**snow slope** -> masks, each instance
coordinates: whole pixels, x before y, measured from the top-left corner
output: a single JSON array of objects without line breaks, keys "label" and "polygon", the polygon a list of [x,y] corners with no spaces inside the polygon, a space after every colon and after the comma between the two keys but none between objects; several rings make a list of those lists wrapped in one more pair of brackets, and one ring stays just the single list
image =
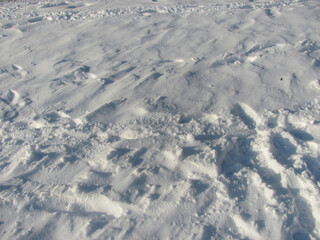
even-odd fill
[{"label": "snow slope", "polygon": [[132,2],[128,0],[18,1],[0,3],[0,151],[0,235],[2,239],[295,239],[320,239],[320,159],[319,155],[320,133],[320,3],[316,0],[232,0],[190,1],[140,0]]}]

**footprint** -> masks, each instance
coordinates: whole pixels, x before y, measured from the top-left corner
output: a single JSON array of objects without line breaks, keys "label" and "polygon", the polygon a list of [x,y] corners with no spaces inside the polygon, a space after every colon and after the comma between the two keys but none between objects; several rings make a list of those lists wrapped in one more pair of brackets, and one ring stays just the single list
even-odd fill
[{"label": "footprint", "polygon": [[273,14],[271,9],[269,8],[264,10],[266,11],[265,12],[268,17],[273,18],[274,18],[274,14]]},{"label": "footprint", "polygon": [[314,179],[314,181],[319,182],[320,182],[320,162],[318,158],[317,157],[305,156],[304,155],[303,160],[306,164],[308,169],[312,175]]},{"label": "footprint", "polygon": [[225,53],[216,60],[210,65],[214,68],[215,68],[228,65],[237,64],[243,63],[244,61],[241,57],[232,53]]},{"label": "footprint", "polygon": [[238,64],[244,61],[238,56],[231,53],[229,53],[225,55],[224,60],[225,61],[227,65],[234,64]]},{"label": "footprint", "polygon": [[196,64],[200,63],[201,62],[206,60],[206,58],[204,57],[192,57],[192,61]]},{"label": "footprint", "polygon": [[30,118],[36,114],[33,109],[33,108],[29,106],[32,102],[33,101],[29,98],[25,98],[23,99],[18,92],[12,89],[9,89],[5,98],[0,98],[0,119],[11,122],[20,115],[27,115],[29,119]]},{"label": "footprint", "polygon": [[5,24],[2,26],[4,29],[10,29],[11,28],[16,24],[12,23],[9,23]]},{"label": "footprint", "polygon": [[135,152],[133,156],[131,158],[130,156],[129,162],[131,163],[132,167],[135,167],[139,165],[143,162],[143,158],[142,157],[147,151],[147,149],[143,147],[144,148],[142,148]]},{"label": "footprint", "polygon": [[[256,21],[254,20],[256,19],[251,18],[244,20],[240,20],[239,22],[234,24],[230,27],[230,31],[239,30],[244,30],[249,28],[253,26],[254,26],[254,25]],[[250,9],[253,7],[250,5],[244,5],[240,8],[245,9]]]},{"label": "footprint", "polygon": [[17,79],[20,79],[26,76],[27,74],[27,72],[20,66],[16,64],[12,64],[11,66],[7,67],[2,70],[2,73],[8,73],[12,76]]},{"label": "footprint", "polygon": [[55,88],[54,89],[58,88],[62,86],[66,86],[70,84],[77,85],[82,85],[84,81],[88,80],[92,78],[95,78],[95,75],[89,73],[90,71],[90,67],[85,65],[82,66],[75,70],[70,73],[66,74],[61,77],[51,80],[52,82],[51,87]]},{"label": "footprint", "polygon": [[223,237],[218,234],[217,231],[216,227],[215,227],[212,225],[205,225],[202,230],[202,235],[201,240],[216,239],[223,239]]},{"label": "footprint", "polygon": [[87,227],[86,231],[86,236],[89,237],[91,236],[99,230],[103,229],[108,223],[108,222],[110,222],[105,219],[91,219],[88,226]]},{"label": "footprint", "polygon": [[190,183],[190,187],[191,191],[195,197],[197,196],[208,189],[209,188],[209,184],[205,183],[204,183],[200,180],[196,179],[192,179]]},{"label": "footprint", "polygon": [[251,107],[244,103],[239,103],[235,105],[232,111],[233,114],[240,117],[240,118],[249,129],[255,129],[257,125],[259,125],[261,121],[260,117],[258,115]]},{"label": "footprint", "polygon": [[273,150],[272,152],[276,160],[281,164],[287,167],[293,167],[293,162],[290,158],[292,155],[296,153],[296,146],[287,138],[285,138],[279,134],[275,134],[272,138]]},{"label": "footprint", "polygon": [[193,118],[193,116],[191,115],[183,115],[185,114],[181,115],[180,119],[179,120],[179,124],[185,124],[190,123],[190,122]]},{"label": "footprint", "polygon": [[189,156],[198,154],[202,152],[202,150],[197,147],[193,146],[191,147],[183,147],[182,150],[182,158],[184,159],[189,157]]},{"label": "footprint", "polygon": [[123,70],[117,72],[108,77],[102,78],[107,80],[107,82],[111,82],[111,83],[115,81],[123,78],[129,73],[136,69],[136,67],[134,66],[130,66],[132,67],[129,67]]},{"label": "footprint", "polygon": [[100,78],[100,80],[102,84],[102,88],[103,88],[107,85],[112,84],[114,81],[109,78]]},{"label": "footprint", "polygon": [[138,176],[129,176],[129,180],[131,180],[125,184],[128,185],[124,188],[127,189],[123,192],[122,196],[122,200],[128,203],[137,203],[141,197],[142,198],[148,191],[148,188],[146,184],[147,182],[147,176],[146,174],[142,174]]},{"label": "footprint", "polygon": [[143,159],[141,158],[130,158],[129,161],[130,162],[132,167],[135,167],[139,165],[143,162]]},{"label": "footprint", "polygon": [[317,42],[310,40],[312,39],[307,39],[302,41],[301,40],[298,44],[299,50],[301,52],[305,52],[310,53],[315,52],[320,49],[320,47]]},{"label": "footprint", "polygon": [[252,167],[252,160],[254,153],[252,152],[251,143],[252,140],[246,137],[240,137],[235,141],[228,146],[227,148],[218,150],[218,162],[221,162],[221,173],[223,173],[228,178],[233,176],[234,175],[239,173],[243,168],[248,167]]},{"label": "footprint", "polygon": [[302,130],[298,129],[292,129],[294,130],[290,130],[289,132],[295,139],[303,141],[313,141],[314,139],[312,135]]},{"label": "footprint", "polygon": [[306,202],[306,199],[304,199],[301,197],[297,195],[295,199],[296,208],[298,212],[297,217],[298,215],[299,224],[300,222],[301,227],[311,233],[312,233],[315,228],[315,221],[312,209],[310,205]]},{"label": "footprint", "polygon": [[54,123],[59,121],[60,117],[61,116],[57,113],[55,112],[51,112],[49,113],[48,113],[44,115],[44,119],[49,123]]},{"label": "footprint", "polygon": [[100,78],[101,85],[96,91],[96,93],[100,93],[104,91],[107,86],[108,85],[113,83],[118,80],[120,80],[124,78],[137,67],[133,66],[132,66],[118,72],[107,77],[104,77]]},{"label": "footprint", "polygon": [[31,152],[28,160],[27,161],[28,164],[30,164],[34,162],[39,162],[45,158],[47,156],[49,156],[47,154],[40,151],[31,150],[33,151]]},{"label": "footprint", "polygon": [[[18,92],[12,89],[9,89],[6,95],[6,98],[2,99],[2,108],[6,116],[4,119],[11,121],[16,117],[19,115],[26,116],[30,119],[36,115],[37,115],[33,108],[29,105],[32,103],[32,100],[26,96],[22,98]],[[5,108],[4,105],[8,105]]]},{"label": "footprint", "polygon": [[68,59],[64,59],[57,62],[53,65],[53,68],[59,73],[63,71],[66,71],[75,70],[81,66],[81,63],[77,61],[67,60]]},{"label": "footprint", "polygon": [[247,62],[252,63],[261,58],[267,54],[283,49],[286,45],[284,44],[276,44],[276,45],[270,42],[265,42],[267,43],[254,45],[248,48],[250,49],[246,51],[242,54],[241,53],[241,58],[245,59],[246,61]]},{"label": "footprint", "polygon": [[103,105],[86,116],[86,119],[91,122],[92,121],[96,121],[94,122],[101,121],[106,121],[110,115],[111,115],[117,111],[122,105],[124,105],[127,99],[125,98],[121,99],[115,100],[114,101],[107,103]]},{"label": "footprint", "polygon": [[101,186],[105,188],[106,186],[107,188],[110,183],[110,182],[112,179],[112,173],[110,172],[101,171],[97,170],[91,169],[89,173],[88,172],[88,177],[87,184],[94,186]]},{"label": "footprint", "polygon": [[74,9],[79,8],[85,6],[81,4],[77,4],[79,5],[72,5],[68,6],[68,9]]},{"label": "footprint", "polygon": [[259,44],[252,46],[248,51],[243,54],[246,56],[248,56],[252,54],[253,53],[258,54],[263,48],[264,50],[264,46],[260,45],[262,44]]},{"label": "footprint", "polygon": [[29,23],[34,23],[39,22],[43,20],[43,17],[37,17],[29,19],[26,21]]},{"label": "footprint", "polygon": [[10,104],[7,99],[4,99],[0,98],[0,119],[4,121],[8,121],[11,122],[16,118],[17,118],[19,114],[17,110],[12,106]]},{"label": "footprint", "polygon": [[153,85],[162,75],[163,77],[163,74],[159,72],[156,72],[151,74],[145,78],[140,82],[139,82],[137,86],[135,86],[135,89],[137,89],[141,87],[145,87],[148,83],[149,85],[151,84]]},{"label": "footprint", "polygon": [[270,128],[274,128],[278,126],[279,122],[279,115],[275,115],[270,117],[269,118],[267,121],[267,126]]},{"label": "footprint", "polygon": [[99,185],[89,184],[83,183],[79,183],[78,186],[77,185],[79,191],[82,192],[87,193],[94,192],[100,187]]},{"label": "footprint", "polygon": [[314,67],[315,67],[319,68],[320,66],[320,59],[318,58],[314,58],[316,59],[313,59],[312,63]]},{"label": "footprint", "polygon": [[[160,96],[156,98],[146,98],[145,101],[146,106],[148,111],[151,112],[155,112],[160,113],[158,112],[165,113],[175,114],[178,112],[178,108],[176,104],[171,103],[167,96]],[[183,121],[180,123],[187,123],[186,121],[190,120],[189,119],[189,118],[185,119],[180,119]]]},{"label": "footprint", "polygon": [[310,236],[306,233],[303,231],[298,231],[294,233],[292,237],[293,240],[311,240]]},{"label": "footprint", "polygon": [[28,103],[28,101],[27,99],[26,101],[21,98],[19,93],[17,91],[10,89],[7,94],[7,96],[8,102],[9,102],[11,106],[15,106],[20,108],[24,106],[25,106],[26,102],[27,101]]},{"label": "footprint", "polygon": [[64,126],[68,126],[69,129],[74,127],[77,125],[82,124],[80,119],[72,119],[69,115],[62,111],[51,111],[46,113],[42,114],[44,121],[45,119],[48,123],[53,124],[58,122],[63,123]]},{"label": "footprint", "polygon": [[115,148],[117,149],[113,150],[108,154],[107,159],[108,159],[112,160],[121,158],[122,156],[130,152],[131,150],[132,149],[122,148]]}]

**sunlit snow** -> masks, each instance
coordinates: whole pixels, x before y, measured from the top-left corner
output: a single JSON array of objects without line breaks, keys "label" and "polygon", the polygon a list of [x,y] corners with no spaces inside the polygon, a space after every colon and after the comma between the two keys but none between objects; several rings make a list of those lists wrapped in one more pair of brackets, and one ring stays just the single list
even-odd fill
[{"label": "sunlit snow", "polygon": [[316,0],[142,0],[54,0],[50,1],[2,0],[0,6],[0,239],[206,239],[299,240],[320,239],[320,2]]}]

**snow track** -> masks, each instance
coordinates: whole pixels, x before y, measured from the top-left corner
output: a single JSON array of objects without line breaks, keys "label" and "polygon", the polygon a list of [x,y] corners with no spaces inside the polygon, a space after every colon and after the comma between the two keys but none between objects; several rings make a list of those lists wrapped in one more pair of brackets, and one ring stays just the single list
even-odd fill
[{"label": "snow track", "polygon": [[[50,235],[60,230],[59,221],[66,221],[65,236],[99,238],[110,236],[122,238],[154,238],[166,229],[180,239],[191,235],[195,238],[219,237],[263,239],[281,239],[297,235],[318,237],[320,220],[316,213],[319,209],[319,157],[320,126],[317,121],[320,115],[318,100],[304,106],[297,107],[295,111],[281,110],[274,112],[266,112],[258,118],[253,110],[242,104],[237,106],[241,109],[241,114],[216,116],[215,121],[208,121],[206,116],[189,116],[187,121],[183,121],[179,115],[156,113],[134,120],[115,124],[91,123],[76,125],[72,119],[53,112],[55,122],[45,116],[36,120],[42,124],[13,123],[7,122],[2,125],[1,190],[0,194],[3,206],[2,217],[11,212],[9,219],[5,219],[6,231],[2,232],[3,237],[33,238]],[[15,220],[19,216],[19,228],[26,229],[17,233]],[[41,222],[30,222],[30,216],[35,219],[42,218]],[[51,230],[44,233],[47,224],[51,224]],[[298,122],[308,122],[302,129]]]},{"label": "snow track", "polygon": [[320,149],[320,76],[319,2],[313,0],[187,1],[121,1],[85,0],[55,1],[20,1],[0,2],[0,175],[0,239],[289,239],[320,239]]}]

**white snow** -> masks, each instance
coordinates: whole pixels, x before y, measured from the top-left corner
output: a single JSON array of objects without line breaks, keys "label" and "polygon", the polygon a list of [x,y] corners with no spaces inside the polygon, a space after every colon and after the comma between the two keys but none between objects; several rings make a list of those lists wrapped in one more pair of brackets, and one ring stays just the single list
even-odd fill
[{"label": "white snow", "polygon": [[0,1],[0,239],[288,239],[297,240],[320,239],[320,41],[320,2],[316,0],[138,0],[72,0]]}]

